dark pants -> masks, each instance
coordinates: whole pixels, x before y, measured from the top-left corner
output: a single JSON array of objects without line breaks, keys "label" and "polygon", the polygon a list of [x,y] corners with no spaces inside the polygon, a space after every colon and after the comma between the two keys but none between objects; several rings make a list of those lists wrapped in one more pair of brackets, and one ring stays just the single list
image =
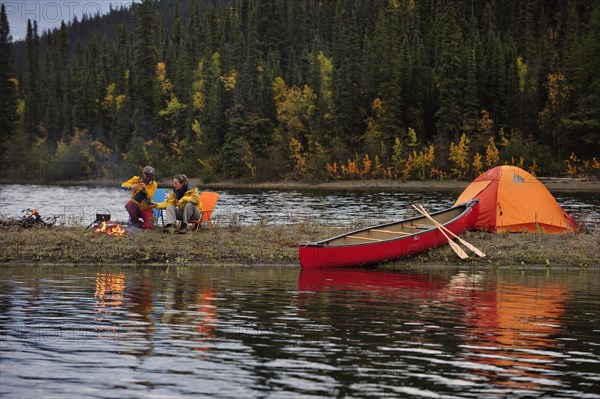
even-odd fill
[{"label": "dark pants", "polygon": [[[141,210],[140,205],[133,200],[129,200],[125,206],[128,213],[133,224],[138,227],[145,229],[152,229],[154,225],[154,217],[153,210]],[[143,222],[139,219],[143,219]]]}]

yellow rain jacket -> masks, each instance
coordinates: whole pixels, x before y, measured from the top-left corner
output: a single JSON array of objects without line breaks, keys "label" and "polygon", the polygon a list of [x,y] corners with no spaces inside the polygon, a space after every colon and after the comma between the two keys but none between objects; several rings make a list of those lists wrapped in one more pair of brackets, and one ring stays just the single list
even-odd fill
[{"label": "yellow rain jacket", "polygon": [[156,203],[156,209],[165,209],[169,206],[177,206],[182,211],[186,203],[191,203],[197,207],[199,211],[202,211],[202,206],[200,201],[200,197],[198,189],[190,184],[189,184],[187,190],[181,199],[181,204],[177,204],[178,200],[177,200],[175,192],[171,191],[165,201],[165,202]]},{"label": "yellow rain jacket", "polygon": [[[141,176],[135,176],[123,183],[122,182],[121,188],[126,189],[131,189],[131,199],[133,199],[142,189],[140,185],[144,182]],[[157,188],[157,183],[153,180],[151,183],[147,184],[145,190],[147,197],[151,201],[154,194]],[[141,210],[146,211],[154,209],[145,202],[147,201],[141,201],[140,206]],[[134,190],[130,188],[134,184],[138,184],[138,188]]]}]

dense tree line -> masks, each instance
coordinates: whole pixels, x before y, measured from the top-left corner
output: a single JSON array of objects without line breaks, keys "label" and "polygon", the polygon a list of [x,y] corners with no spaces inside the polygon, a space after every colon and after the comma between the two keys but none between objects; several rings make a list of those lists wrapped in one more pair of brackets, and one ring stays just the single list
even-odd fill
[{"label": "dense tree line", "polygon": [[44,171],[47,179],[130,172],[142,164],[153,164],[164,176],[181,171],[204,178],[297,179],[366,178],[469,178],[498,163],[514,163],[539,174],[600,173],[600,2],[596,0],[475,1],[471,0],[145,0],[140,4],[74,22],[40,35],[36,21],[28,21],[26,41],[12,44],[4,8],[0,28],[0,120],[3,174],[8,178],[22,176],[24,171]]}]

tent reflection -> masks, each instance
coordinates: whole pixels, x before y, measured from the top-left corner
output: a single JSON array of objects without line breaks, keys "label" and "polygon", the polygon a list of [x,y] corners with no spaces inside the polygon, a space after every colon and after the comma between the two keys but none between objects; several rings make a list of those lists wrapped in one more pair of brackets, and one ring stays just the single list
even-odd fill
[{"label": "tent reflection", "polygon": [[[318,301],[325,305],[331,315],[341,306],[334,300],[342,298],[335,291],[354,291],[358,294],[350,299],[361,302],[374,301],[387,302],[386,310],[391,314],[395,306],[401,307],[405,312],[399,315],[401,319],[382,320],[387,324],[404,323],[410,321],[437,326],[444,326],[446,338],[444,345],[451,347],[456,344],[463,348],[461,358],[470,370],[497,385],[508,386],[514,389],[535,389],[544,384],[551,384],[561,370],[554,370],[560,351],[558,338],[562,332],[561,319],[564,313],[568,290],[562,285],[533,279],[518,283],[505,279],[491,279],[486,271],[460,271],[453,274],[449,279],[439,276],[424,274],[391,273],[361,270],[341,270],[301,270],[298,284],[301,304]],[[404,331],[409,342],[430,344],[436,340],[424,330],[415,330]],[[402,345],[402,341],[391,339],[399,331],[394,331],[394,335],[388,335],[388,346]],[[331,292],[324,299],[313,292]],[[449,335],[446,331],[456,331]],[[357,309],[356,302],[352,309]]]},{"label": "tent reflection", "polygon": [[501,368],[507,372],[504,378],[497,378],[496,372],[481,370],[479,374],[492,378],[500,385],[506,385],[521,389],[533,389],[540,386],[539,380],[549,384],[553,378],[552,368],[555,363],[558,343],[557,338],[562,331],[560,319],[564,312],[564,304],[567,291],[563,286],[556,284],[531,286],[499,281],[494,289],[495,301],[488,300],[473,304],[471,321],[466,341],[468,350],[464,357],[476,362]]}]

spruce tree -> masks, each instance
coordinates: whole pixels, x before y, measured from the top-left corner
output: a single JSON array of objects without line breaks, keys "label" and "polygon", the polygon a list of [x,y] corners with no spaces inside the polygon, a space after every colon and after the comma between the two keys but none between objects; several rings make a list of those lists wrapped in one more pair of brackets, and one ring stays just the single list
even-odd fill
[{"label": "spruce tree", "polygon": [[600,3],[596,2],[591,12],[589,23],[589,29],[586,35],[582,38],[579,52],[580,56],[580,62],[576,71],[577,84],[576,88],[581,94],[577,102],[576,111],[565,121],[568,126],[576,131],[573,135],[578,145],[575,149],[586,155],[598,157],[600,153],[600,59],[600,39]]},{"label": "spruce tree", "polygon": [[16,73],[13,62],[12,53],[12,38],[10,34],[10,28],[4,4],[2,4],[0,11],[0,112],[0,160],[4,160],[4,153],[9,150],[8,146],[16,132],[18,119],[17,111],[18,99]]},{"label": "spruce tree", "polygon": [[155,109],[157,105],[155,101],[156,92],[155,79],[158,60],[158,44],[161,38],[156,34],[161,21],[153,7],[153,0],[144,0],[136,9],[135,13],[137,17],[135,52],[135,59],[133,67],[133,81],[134,106],[136,133],[140,136],[147,139],[153,137],[152,122],[155,115]]},{"label": "spruce tree", "polygon": [[462,102],[466,80],[463,68],[465,64],[463,58],[465,53],[461,47],[463,40],[462,34],[456,21],[456,13],[453,5],[449,3],[442,17],[442,39],[440,53],[440,61],[437,69],[437,73],[439,92],[439,107],[436,113],[437,134],[446,139],[451,139],[458,134],[462,123]]},{"label": "spruce tree", "polygon": [[28,19],[26,40],[27,52],[28,74],[26,95],[26,130],[33,132],[40,121],[40,112],[41,106],[40,102],[41,94],[40,88],[39,45],[38,26],[36,21],[32,22]]},{"label": "spruce tree", "polygon": [[[403,115],[402,102],[402,87],[401,80],[410,73],[408,60],[409,54],[407,37],[403,38],[401,33],[399,9],[392,0],[387,0],[386,7],[382,7],[377,19],[373,40],[370,47],[371,54],[368,56],[364,70],[370,76],[371,96],[371,101],[378,97],[383,103],[380,111],[381,137],[382,141],[379,146],[383,145],[389,152],[393,146],[394,138],[398,136],[402,130],[403,124],[402,119]],[[388,152],[380,155],[387,159]]]},{"label": "spruce tree", "polygon": [[[68,140],[74,128],[89,130],[93,137],[106,140],[115,154],[127,153],[135,131],[137,144],[148,142],[166,129],[175,143],[201,146],[216,174],[225,172],[225,165],[238,165],[238,176],[248,172],[247,161],[261,178],[256,159],[269,150],[276,117],[272,84],[276,77],[283,77],[289,87],[308,85],[317,98],[308,122],[312,144],[301,149],[313,166],[316,158],[340,161],[360,156],[368,121],[376,121],[380,147],[371,145],[370,155],[389,153],[394,138],[408,131],[415,147],[435,138],[437,160],[444,160],[444,150],[460,131],[473,132],[483,108],[495,125],[486,135],[503,127],[509,138],[532,137],[530,151],[550,154],[549,137],[554,139],[557,159],[536,159],[542,171],[552,162],[560,168],[563,157],[573,151],[587,161],[597,153],[599,109],[597,71],[599,3],[595,0],[578,0],[573,2],[473,0],[178,0],[174,2],[147,0],[135,2],[131,10],[114,10],[111,16],[86,17],[39,36],[36,22],[29,21],[26,42],[10,44],[7,20],[1,20],[1,119],[23,116],[23,129],[18,129],[19,143],[31,147],[31,137],[43,137],[51,150],[58,140]],[[166,77],[172,86],[167,97],[159,92],[157,62],[166,63]],[[550,76],[560,85],[561,108],[550,113]],[[16,128],[9,121],[0,123],[3,136]],[[283,158],[290,143],[277,143]],[[201,108],[196,105],[196,93],[201,92]],[[517,143],[510,150],[518,157]],[[46,162],[52,150],[43,152]],[[385,168],[388,158],[379,157]],[[200,77],[193,73],[200,64]],[[11,57],[17,70],[11,72]],[[371,108],[377,98],[380,106]]]},{"label": "spruce tree", "polygon": [[357,147],[364,131],[364,116],[361,110],[362,90],[359,84],[362,73],[360,65],[360,50],[356,16],[356,2],[344,0],[338,0],[336,4],[332,51],[334,65],[333,76],[333,98],[335,110],[333,115],[335,135],[351,149]]}]

